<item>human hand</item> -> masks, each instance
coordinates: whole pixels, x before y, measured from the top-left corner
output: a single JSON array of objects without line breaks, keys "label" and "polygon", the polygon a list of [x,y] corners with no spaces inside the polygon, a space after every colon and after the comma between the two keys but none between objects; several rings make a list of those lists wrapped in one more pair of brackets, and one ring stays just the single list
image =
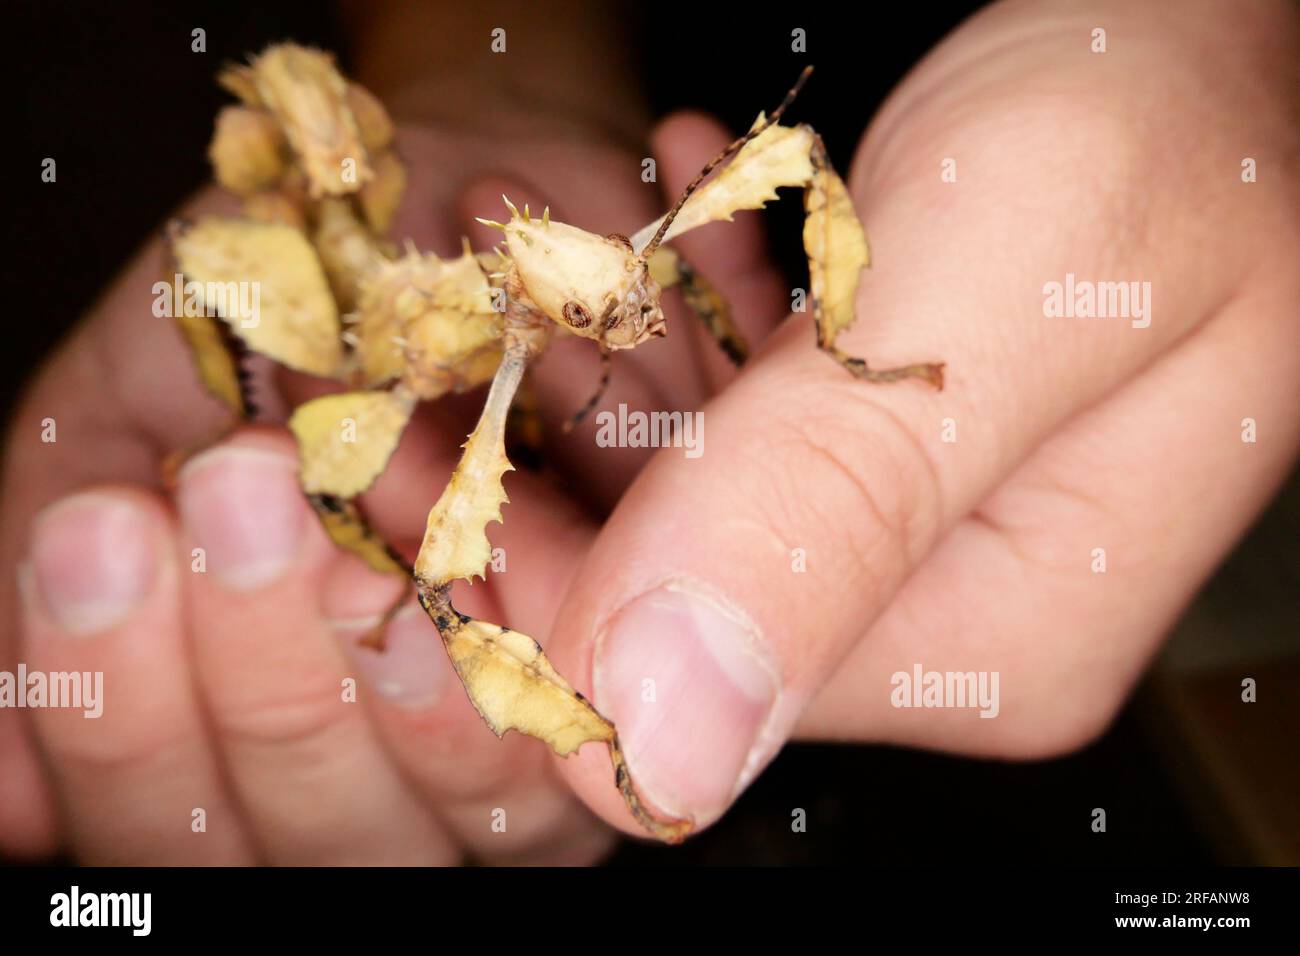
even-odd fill
[{"label": "human hand", "polygon": [[[1116,712],[1176,616],[1268,500],[1293,462],[1300,439],[1296,302],[1300,302],[1296,121],[1297,15],[1287,4],[1092,4],[1085,9],[1022,1],[987,8],[932,52],[894,93],[860,144],[849,185],[876,256],[859,289],[856,324],[839,345],[881,366],[936,358],[947,362],[945,391],[863,385],[816,352],[808,316],[794,316],[771,337],[741,374],[704,407],[705,453],[697,460],[663,449],[640,474],[598,536],[560,610],[548,653],[618,727],[633,776],[661,811],[714,821],[789,739],[882,742],[1018,760],[1064,753],[1096,737]],[[999,675],[997,710],[895,707],[893,674],[923,671]],[[1045,315],[1047,285],[1086,282],[1150,283],[1128,316],[1095,318]],[[608,783],[603,754],[583,752],[563,767],[578,792],[606,819],[635,832]],[[696,265],[708,272],[707,248],[726,248],[724,226],[699,231]],[[1110,52],[1091,52],[1097,26],[1108,31]],[[1258,182],[1243,181],[1244,158],[1258,160]],[[1258,442],[1242,441],[1247,418],[1258,425]],[[943,181],[946,157],[956,160],[957,181]]]},{"label": "human hand", "polygon": [[[949,361],[949,391],[938,399],[903,388],[883,393],[852,381],[813,349],[805,318],[780,330],[756,362],[708,408],[709,455],[688,463],[660,454],[583,562],[596,525],[584,514],[619,498],[645,451],[584,448],[581,435],[552,449],[564,489],[522,472],[511,476],[506,524],[491,531],[512,569],[459,599],[466,610],[543,636],[557,618],[552,659],[583,690],[591,690],[592,634],[621,602],[684,570],[747,609],[776,659],[780,703],[753,758],[728,753],[749,744],[724,709],[727,680],[678,658],[635,662],[658,686],[656,715],[685,714],[688,732],[661,731],[683,762],[657,762],[629,696],[596,679],[596,703],[621,725],[637,778],[665,809],[691,809],[707,824],[736,792],[734,769],[745,783],[789,735],[895,740],[981,753],[1032,755],[1070,746],[1098,729],[1168,619],[1260,504],[1293,452],[1294,434],[1259,447],[1232,511],[1202,516],[1162,544],[1196,538],[1191,552],[1149,555],[1151,585],[1126,568],[1120,587],[1075,599],[1077,618],[1046,656],[1027,639],[1073,577],[1027,562],[1018,602],[980,608],[985,587],[969,566],[1002,580],[1017,571],[981,556],[979,522],[1009,513],[1065,555],[1075,534],[1159,548],[1135,518],[1150,518],[1150,489],[1123,483],[1143,444],[1104,468],[1103,501],[1136,504],[1108,526],[1033,494],[1051,461],[1073,463],[1068,415],[1150,375],[1191,326],[1222,324],[1196,313],[1182,326],[1150,327],[1162,337],[1130,353],[1121,329],[1042,328],[1040,285],[1094,265],[1086,231],[1122,218],[1116,208],[1053,242],[1036,239],[1014,271],[982,250],[1023,247],[1030,230],[1004,202],[1093,196],[1068,167],[1027,183],[995,168],[950,211],[934,251],[942,194],[921,175],[950,153],[1001,166],[994,138],[1009,89],[985,85],[953,147],[942,103],[914,102],[951,69],[958,89],[990,69],[979,48],[1013,22],[978,31],[998,10],[956,36],[902,88],[860,153],[853,185],[878,255],[862,289],[854,349],[880,363],[926,353]],[[303,537],[273,577],[232,595],[215,585],[222,548],[209,549],[209,576],[188,575],[189,552],[162,499],[136,491],[112,496],[117,520],[105,530],[120,569],[133,551],[168,555],[136,622],[69,644],[30,623],[29,668],[105,670],[114,700],[136,702],[115,725],[51,711],[36,714],[75,845],[86,859],[333,862],[487,859],[591,860],[609,840],[557,785],[549,756],[533,741],[491,739],[453,682],[425,620],[406,614],[389,657],[350,659],[353,635],[391,598],[391,587],[328,550],[295,489],[286,439],[261,431],[193,463],[181,479],[180,516],[205,484],[217,501],[194,509],[266,542],[271,527],[291,526]],[[161,454],[202,440],[216,427],[178,344],[143,311],[153,266],[141,264],[44,374],[15,422],[53,417],[79,437],[61,458],[12,441],[5,495],[5,557],[20,554],[26,517],[70,488],[108,479],[154,485]],[[366,504],[381,530],[406,539],[450,470],[473,409],[451,402],[420,419]],[[678,320],[670,339],[632,354],[609,399],[638,407],[688,407],[730,376],[689,320]],[[721,244],[702,231],[681,246],[728,295],[752,340],[760,339],[784,293],[761,258],[752,222],[737,222]],[[890,710],[887,674],[920,660],[929,669],[1001,669],[1008,694],[998,721],[963,721],[971,713]],[[0,760],[7,769],[0,839],[36,851],[52,845],[55,815],[29,749],[17,745],[12,714],[0,713]],[[1126,261],[1159,288],[1185,281],[1182,302],[1272,275],[1273,251],[1252,271],[1239,241],[1217,239],[1229,252],[1223,272],[1186,279],[1179,255],[1154,263],[1139,243],[1105,266],[1122,279]],[[611,231],[651,219],[663,198],[624,192],[630,221],[587,188],[566,200],[536,162],[521,168],[518,199],[550,202],[566,219]],[[727,138],[697,117],[668,124],[655,144],[669,195]],[[584,399],[591,359],[557,350],[538,367],[544,403],[554,423]],[[943,416],[957,419],[962,434],[936,476],[944,508],[908,487],[926,449],[911,457],[908,435],[937,434]],[[612,822],[628,825],[602,753],[589,747],[565,768],[581,794]],[[853,464],[907,556],[875,545],[853,482],[813,449],[828,441]],[[1266,347],[1257,379],[1224,384],[1261,390],[1236,400],[1275,406],[1283,349]],[[1226,205],[1213,224],[1289,238],[1264,212]],[[1122,622],[1119,653],[1086,654],[1096,618]],[[399,227],[432,245],[451,241],[446,214]],[[1045,142],[1046,108],[1018,146],[1057,162],[1061,147]],[[788,509],[775,575],[763,563],[774,508]],[[363,716],[338,705],[340,674],[361,676]],[[75,567],[99,566],[86,550],[97,535],[83,517],[76,520]],[[191,841],[189,807],[204,805],[223,826]],[[849,421],[817,416],[831,390],[853,410]],[[810,571],[787,588],[791,547],[804,547]],[[480,214],[497,189],[486,183],[456,211]],[[1058,705],[1081,660],[1094,680]],[[1000,329],[996,353],[972,318],[985,315]],[[588,151],[557,158],[556,172],[591,162]],[[1075,136],[1123,133],[1092,118]],[[1124,443],[1087,431],[1078,441],[1124,450]],[[1030,311],[1007,283],[1029,276]],[[492,831],[494,809],[507,810],[506,833]],[[1252,336],[1285,335],[1281,317]],[[951,273],[948,264],[970,254],[969,272]],[[1127,606],[1138,585],[1148,587],[1140,608]],[[312,386],[285,380],[291,399]],[[933,617],[903,625],[918,607]],[[1265,281],[1265,306],[1279,293]]]}]

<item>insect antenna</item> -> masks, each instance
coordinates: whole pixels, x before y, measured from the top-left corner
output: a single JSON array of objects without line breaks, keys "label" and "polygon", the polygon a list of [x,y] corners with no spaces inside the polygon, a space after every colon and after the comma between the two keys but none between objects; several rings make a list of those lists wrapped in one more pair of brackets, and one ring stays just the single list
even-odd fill
[{"label": "insect antenna", "polygon": [[764,122],[733,142],[707,164],[695,178],[688,184],[680,198],[661,222],[657,231],[641,252],[640,259],[647,262],[662,241],[672,223],[690,197],[708,175],[719,165],[735,154],[749,142],[778,122],[784,112],[796,98],[812,72],[814,67],[810,64],[802,71],[795,84]]}]

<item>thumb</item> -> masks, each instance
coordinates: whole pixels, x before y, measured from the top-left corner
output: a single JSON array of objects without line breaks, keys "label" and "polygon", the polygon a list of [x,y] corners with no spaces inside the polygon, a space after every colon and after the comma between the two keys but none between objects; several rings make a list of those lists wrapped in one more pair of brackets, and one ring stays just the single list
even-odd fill
[{"label": "thumb", "polygon": [[[782,360],[767,352],[695,418],[695,448],[662,448],[617,507],[580,570],[558,618],[551,642],[561,671],[577,678],[589,673],[594,704],[616,726],[634,780],[644,799],[662,814],[692,818],[698,828],[715,821],[781,748],[802,711],[899,585],[940,522],[927,457],[902,421],[939,420],[938,396],[921,387],[889,389],[889,415],[860,395],[873,387],[852,379],[813,348],[807,328],[789,326],[774,336]],[[562,767],[579,793],[612,822],[626,823],[601,752],[589,747]],[[787,390],[793,374],[819,380],[820,395],[805,387],[802,399]]]},{"label": "thumb", "polygon": [[[560,671],[591,692],[596,707],[617,725],[627,762],[644,799],[661,811],[706,825],[719,817],[790,737],[799,716],[936,542],[1065,422],[1136,376],[1200,319],[1195,290],[1169,266],[1152,277],[1171,296],[1164,323],[1133,337],[1126,325],[1058,324],[1044,332],[1041,296],[1043,277],[1105,268],[1100,257],[1136,254],[1072,234],[1068,243],[1045,233],[1014,259],[999,253],[986,232],[1011,195],[1059,202],[1056,179],[1030,182],[1009,172],[967,198],[939,235],[925,225],[924,195],[857,196],[859,213],[888,254],[859,286],[855,312],[872,320],[857,323],[836,344],[881,366],[946,361],[949,386],[941,393],[917,385],[876,386],[857,380],[815,348],[807,315],[789,319],[727,388],[693,418],[695,448],[662,447],[626,493],[576,573],[547,648]],[[560,767],[579,795],[607,820],[637,832],[609,780],[609,763],[597,748],[586,748]],[[650,439],[665,416],[660,412],[618,430],[628,440]],[[1018,219],[999,225],[1010,234],[1027,234],[1033,224]],[[960,420],[962,442],[944,443],[944,429]]]}]

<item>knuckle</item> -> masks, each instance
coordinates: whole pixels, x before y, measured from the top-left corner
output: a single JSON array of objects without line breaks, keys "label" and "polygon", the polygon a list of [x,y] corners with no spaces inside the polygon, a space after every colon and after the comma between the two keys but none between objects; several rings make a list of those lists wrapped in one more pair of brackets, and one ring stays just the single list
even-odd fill
[{"label": "knuckle", "polygon": [[783,486],[778,495],[794,527],[812,526],[846,555],[853,555],[879,573],[879,562],[868,561],[872,554],[886,547],[892,554],[885,566],[910,570],[926,551],[935,534],[941,514],[939,479],[936,467],[905,421],[867,393],[862,383],[851,382],[829,403],[823,387],[806,401],[795,395],[772,417],[774,442],[785,445]]},{"label": "knuckle", "polygon": [[310,749],[324,744],[338,732],[351,715],[336,686],[322,682],[321,686],[309,688],[293,695],[271,694],[240,701],[227,701],[215,710],[214,722],[221,737],[228,744]]},{"label": "knuckle", "polygon": [[102,720],[81,722],[98,726],[77,727],[73,733],[53,732],[48,727],[40,734],[43,747],[54,765],[62,771],[88,775],[93,777],[108,776],[166,766],[176,761],[177,756],[196,746],[194,728],[177,729],[174,720],[137,720],[124,727],[121,723],[107,724]]}]

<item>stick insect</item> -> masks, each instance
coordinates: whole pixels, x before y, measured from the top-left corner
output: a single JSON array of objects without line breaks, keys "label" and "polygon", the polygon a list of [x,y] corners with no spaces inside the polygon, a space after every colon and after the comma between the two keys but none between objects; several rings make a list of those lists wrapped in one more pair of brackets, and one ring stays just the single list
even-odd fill
[{"label": "stick insect", "polygon": [[[553,668],[537,641],[507,627],[473,619],[452,606],[452,582],[484,575],[492,557],[485,526],[503,517],[507,422],[526,370],[558,333],[594,341],[604,366],[600,387],[574,420],[597,405],[608,379],[609,356],[666,335],[662,292],[679,285],[687,303],[734,362],[743,362],[748,351],[719,292],[668,243],[691,229],[766,205],[781,187],[802,187],[816,345],[853,376],[871,383],[916,379],[942,388],[941,362],[877,369],[837,347],[837,335],[852,323],[860,271],[870,262],[867,240],[844,184],[831,167],[821,138],[807,125],[784,126],[779,122],[809,77],[809,66],[777,107],[710,161],[663,216],[632,234],[601,236],[506,202],[508,220],[480,220],[504,233],[496,250],[443,259],[409,245],[399,250],[384,235],[400,202],[406,174],[393,148],[394,127],[378,100],[339,73],[330,55],[284,43],[221,75],[218,81],[241,101],[220,114],[210,152],[219,182],[244,200],[243,216],[173,226],[172,257],[203,308],[174,310],[207,388],[241,419],[253,408],[240,356],[255,351],[293,369],[343,382],[348,390],[305,402],[288,419],[300,450],[302,487],[331,539],[377,570],[410,579],[476,709],[498,737],[511,729],[542,739],[563,757],[592,741],[608,745],[618,787],[636,821],[660,839],[677,843],[690,832],[693,821],[661,819],[640,800],[613,726]],[[417,404],[488,383],[487,400],[449,483],[433,506],[413,565],[390,547],[367,525],[358,498],[384,470]],[[261,284],[261,317],[252,328],[203,298],[204,291],[242,280]]]}]

